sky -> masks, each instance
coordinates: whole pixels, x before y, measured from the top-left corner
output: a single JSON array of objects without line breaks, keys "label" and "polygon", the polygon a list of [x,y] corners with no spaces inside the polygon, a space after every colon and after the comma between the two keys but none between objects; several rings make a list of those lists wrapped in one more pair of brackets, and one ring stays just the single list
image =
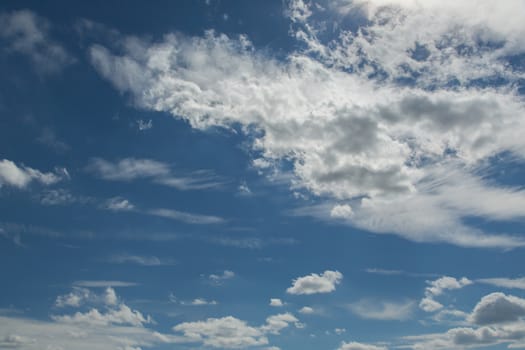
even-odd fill
[{"label": "sky", "polygon": [[251,349],[258,350],[525,349],[525,182],[525,2],[521,0],[305,0],[57,1],[3,1],[0,9],[0,349],[44,350]]}]

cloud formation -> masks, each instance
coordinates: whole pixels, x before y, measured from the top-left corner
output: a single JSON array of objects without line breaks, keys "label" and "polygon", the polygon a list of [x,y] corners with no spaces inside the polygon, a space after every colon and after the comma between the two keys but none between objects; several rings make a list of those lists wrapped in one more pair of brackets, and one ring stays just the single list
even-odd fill
[{"label": "cloud formation", "polygon": [[333,271],[327,270],[319,275],[320,274],[313,273],[309,275],[297,278],[292,282],[292,286],[285,291],[289,294],[294,294],[299,295],[304,294],[309,295],[307,294],[329,293],[335,291],[336,287],[341,281],[343,279],[343,275],[338,271]]},{"label": "cloud formation", "polygon": [[[497,220],[519,219],[525,217],[525,195],[522,189],[502,186],[480,175],[480,170],[500,154],[509,153],[524,160],[525,144],[520,136],[525,128],[523,103],[513,87],[515,79],[523,75],[522,68],[509,63],[509,55],[525,51],[525,43],[516,33],[522,32],[519,22],[503,20],[513,7],[522,8],[523,4],[514,0],[500,7],[468,1],[458,5],[452,2],[370,1],[335,1],[322,3],[291,1],[287,12],[292,22],[292,35],[306,46],[280,60],[258,51],[246,36],[230,37],[210,31],[202,37],[190,37],[172,32],[156,43],[128,36],[116,44],[116,49],[95,45],[90,47],[90,59],[95,68],[119,90],[130,94],[136,104],[142,108],[165,112],[187,121],[192,127],[203,130],[211,127],[238,128],[252,140],[253,165],[270,174],[285,172],[293,189],[304,189],[322,200],[335,203],[323,215],[328,218],[377,233],[393,233],[417,242],[447,242],[461,246],[511,248],[525,245],[524,239],[502,232],[487,232],[464,223],[463,217],[476,216]],[[345,15],[364,19],[361,30],[345,28]],[[489,87],[482,80],[496,77],[502,81],[503,86]],[[327,34],[330,21],[340,24]]]}]

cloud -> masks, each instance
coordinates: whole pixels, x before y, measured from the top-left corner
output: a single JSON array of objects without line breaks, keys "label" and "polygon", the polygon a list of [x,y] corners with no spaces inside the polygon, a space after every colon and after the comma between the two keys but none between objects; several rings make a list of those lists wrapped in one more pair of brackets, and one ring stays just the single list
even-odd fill
[{"label": "cloud", "polygon": [[487,278],[483,279],[479,279],[475,282],[487,284],[499,287],[507,288],[512,289],[521,289],[525,290],[525,278],[518,278],[514,279],[508,278]]},{"label": "cloud", "polygon": [[412,317],[416,303],[413,301],[395,302],[368,300],[370,299],[364,299],[347,306],[350,311],[362,318],[377,320],[385,320],[383,321],[391,320],[404,321],[409,319]]},{"label": "cloud", "polygon": [[511,295],[506,295],[502,293],[491,293],[491,294],[484,296],[476,306],[469,318],[474,324],[483,325],[512,322],[518,321],[521,317],[525,316],[525,300]]},{"label": "cloud", "polygon": [[124,198],[120,197],[114,197],[107,200],[104,206],[104,208],[112,211],[131,211],[135,209],[135,206],[128,200]]},{"label": "cloud", "polygon": [[189,322],[185,322],[177,325],[172,329],[177,332],[181,332],[189,341],[198,342],[210,347],[232,349],[245,348],[253,346],[268,345],[268,339],[260,329],[249,326],[246,322],[231,316],[220,318],[210,318],[205,321]]},{"label": "cloud", "polygon": [[170,259],[162,259],[155,256],[146,256],[126,254],[117,254],[109,257],[107,261],[111,263],[122,264],[134,264],[144,266],[153,266],[172,265],[176,262]]},{"label": "cloud", "polygon": [[[251,141],[253,162],[262,173],[287,179],[293,190],[307,190],[318,200],[334,204],[324,214],[326,218],[373,232],[399,235],[415,242],[445,242],[466,247],[510,248],[524,246],[525,242],[520,236],[471,226],[464,219],[468,217],[482,217],[489,220],[512,220],[525,218],[525,195],[523,189],[503,186],[484,177],[486,164],[497,161],[496,155],[509,153],[522,161],[525,155],[525,143],[520,136],[525,129],[523,104],[512,85],[523,73],[506,58],[508,53],[525,49],[522,38],[499,26],[518,28],[520,24],[501,20],[512,6],[523,7],[517,0],[494,10],[495,21],[487,1],[480,6],[471,0],[459,6],[451,1],[409,6],[402,2],[373,2],[372,11],[361,14],[364,2],[336,1],[323,12],[316,2],[292,1],[289,16],[293,22],[292,35],[307,46],[289,53],[285,59],[278,60],[256,49],[246,36],[230,37],[210,31],[200,38],[170,33],[157,43],[130,37],[121,39],[114,50],[98,45],[90,46],[90,59],[95,68],[120,91],[127,93],[139,107],[169,113],[200,130],[215,127],[238,129]],[[362,16],[361,31],[344,28],[346,15]],[[500,87],[489,87],[482,81],[489,78],[502,80]],[[323,31],[323,24],[337,22],[332,31]]]},{"label": "cloud", "polygon": [[110,162],[101,158],[94,158],[90,160],[87,170],[93,173],[103,179],[117,181],[129,181],[141,178],[145,178],[168,175],[170,172],[169,166],[167,164],[148,159],[125,158],[115,163]]},{"label": "cloud", "polygon": [[114,181],[132,181],[140,179],[148,179],[154,183],[171,187],[181,190],[202,190],[222,187],[225,183],[224,179],[220,178],[208,170],[199,170],[180,176],[174,173],[169,164],[151,159],[142,159],[129,157],[113,162],[100,158],[92,158],[88,164],[86,170],[105,180]]},{"label": "cloud", "polygon": [[190,322],[184,322],[173,327],[174,331],[182,333],[185,338],[190,342],[202,343],[205,346],[227,349],[236,349],[267,345],[269,342],[266,334],[272,334],[276,335],[293,323],[299,322],[292,314],[286,313],[270,316],[266,319],[266,323],[260,327],[249,326],[246,322],[231,316],[219,318],[209,318],[204,321]]},{"label": "cloud", "polygon": [[201,298],[197,298],[193,300],[192,300],[190,304],[195,306],[212,305],[216,305],[218,304],[217,301],[213,300],[209,301],[205,299]]},{"label": "cloud", "polygon": [[0,39],[5,40],[4,52],[10,54],[20,54],[29,58],[33,65],[34,69],[43,74],[51,74],[60,72],[65,67],[75,62],[75,60],[72,56],[65,48],[50,37],[51,25],[47,20],[28,10],[21,10],[17,11],[0,13]]},{"label": "cloud", "polygon": [[51,185],[69,177],[67,170],[62,168],[57,168],[54,173],[45,173],[30,167],[16,165],[14,162],[3,158],[0,162],[0,187],[5,186],[13,186],[22,189],[27,187],[31,182],[38,182],[44,185]]},{"label": "cloud", "polygon": [[228,270],[224,270],[224,271],[221,275],[216,274],[212,274],[208,276],[209,281],[213,284],[216,285],[221,285],[227,280],[231,279],[235,277],[235,273],[232,271]]},{"label": "cloud", "polygon": [[314,314],[315,312],[315,311],[312,307],[306,306],[302,307],[299,311],[299,313],[304,314]]},{"label": "cloud", "polygon": [[374,345],[355,342],[342,342],[342,343],[338,349],[339,350],[387,350],[387,348],[383,346],[376,346]]},{"label": "cloud", "polygon": [[269,305],[275,307],[280,307],[284,306],[284,304],[281,299],[277,298],[271,298],[270,301]]},{"label": "cloud", "polygon": [[327,270],[320,275],[315,273],[295,279],[292,283],[292,286],[285,291],[289,294],[306,294],[329,293],[335,291],[336,285],[340,283],[343,277],[343,276],[340,272]]},{"label": "cloud", "polygon": [[79,281],[75,281],[73,284],[74,286],[91,288],[104,287],[102,288],[113,287],[131,287],[136,286],[139,284],[132,282],[117,281],[101,280],[83,280]]},{"label": "cloud", "polygon": [[153,209],[146,212],[151,215],[158,216],[178,221],[181,221],[190,224],[220,224],[226,222],[223,218],[215,216],[195,214],[180,211],[169,209],[160,208],[158,209]]},{"label": "cloud", "polygon": [[152,120],[150,119],[146,121],[141,119],[137,121],[137,126],[139,130],[139,131],[143,131],[151,129],[153,126]]},{"label": "cloud", "polygon": [[440,295],[444,293],[444,291],[451,290],[460,289],[473,283],[474,282],[465,277],[458,279],[448,276],[443,276],[435,280],[427,281],[428,285],[425,290],[425,297],[419,302],[419,307],[426,312],[434,312],[443,308],[442,304],[434,300],[435,297]]}]

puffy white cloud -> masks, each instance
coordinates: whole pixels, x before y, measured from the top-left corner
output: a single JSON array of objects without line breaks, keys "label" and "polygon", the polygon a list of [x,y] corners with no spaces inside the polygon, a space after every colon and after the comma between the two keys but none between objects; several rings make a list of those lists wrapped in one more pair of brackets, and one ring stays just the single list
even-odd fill
[{"label": "puffy white cloud", "polygon": [[270,301],[269,305],[275,307],[280,307],[284,306],[284,304],[281,299],[277,298],[271,298]]},{"label": "puffy white cloud", "polygon": [[119,304],[117,309],[111,309],[105,313],[100,312],[98,309],[92,309],[85,313],[77,312],[73,315],[65,315],[53,316],[52,318],[59,323],[70,324],[85,324],[91,326],[93,325],[98,326],[104,326],[116,324],[132,325],[130,326],[140,327],[147,323],[153,323],[150,317],[144,317],[139,311],[133,310],[124,304]]},{"label": "puffy white cloud", "polygon": [[241,348],[264,345],[268,344],[268,339],[260,329],[246,325],[248,323],[231,316],[220,318],[210,318],[204,321],[190,322],[184,322],[173,327],[174,331],[181,332],[188,341],[199,342],[207,346],[230,349]]},{"label": "puffy white cloud", "polygon": [[31,182],[35,181],[45,185],[50,185],[56,183],[65,178],[69,177],[66,169],[56,169],[55,173],[46,172],[46,173],[40,171],[29,167],[16,165],[14,162],[3,158],[0,162],[0,187],[5,185],[20,188],[26,188]]},{"label": "puffy white cloud", "polygon": [[47,20],[28,10],[20,10],[7,13],[0,13],[0,39],[6,40],[6,45],[2,48],[9,54],[15,53],[27,56],[31,61],[38,72],[46,74],[52,73],[56,73],[76,60],[66,51],[64,47],[51,39],[50,34],[51,25]]},{"label": "puffy white cloud", "polygon": [[342,343],[338,349],[339,350],[387,350],[387,348],[383,346],[376,346],[374,345],[355,342],[342,342]]},{"label": "puffy white cloud", "polygon": [[435,280],[427,281],[428,285],[425,290],[425,297],[419,302],[419,307],[426,312],[434,312],[439,310],[443,308],[443,305],[435,300],[434,299],[435,297],[440,295],[447,290],[451,290],[460,289],[473,283],[474,282],[465,277],[458,279],[448,276],[443,276]]},{"label": "puffy white cloud", "polygon": [[265,324],[259,327],[249,326],[246,322],[231,316],[219,318],[209,318],[204,321],[190,322],[184,322],[173,327],[174,331],[182,333],[186,341],[202,343],[203,345],[218,348],[230,349],[245,348],[255,346],[268,345],[268,341],[267,334],[277,335],[291,324],[299,326],[298,319],[288,312],[283,314],[273,315],[268,317]]},{"label": "puffy white cloud", "polygon": [[327,270],[320,275],[315,273],[295,279],[292,283],[292,286],[285,291],[290,294],[306,294],[329,293],[335,291],[336,285],[340,283],[343,277],[342,273],[338,271],[333,271]]},{"label": "puffy white cloud", "polygon": [[[511,248],[525,245],[524,239],[500,232],[488,233],[464,223],[465,216],[482,216],[488,219],[508,220],[525,216],[525,195],[522,189],[500,186],[480,176],[482,165],[507,152],[524,159],[525,143],[520,136],[525,128],[523,103],[512,88],[513,79],[522,74],[502,59],[512,46],[523,48],[521,39],[512,40],[496,28],[506,22],[490,20],[486,15],[493,6],[484,1],[481,12],[472,0],[458,7],[449,1],[440,5],[406,5],[401,2],[391,3],[396,9],[382,7],[386,3],[376,2],[362,31],[345,30],[343,25],[334,27],[336,40],[324,44],[316,35],[322,26],[315,23],[316,2],[308,3],[295,0],[288,12],[295,25],[295,36],[311,45],[304,51],[293,51],[281,62],[258,52],[245,36],[233,38],[210,32],[199,38],[170,33],[157,43],[128,37],[118,42],[120,55],[113,54],[108,48],[97,45],[90,47],[91,61],[98,71],[121,91],[129,93],[140,107],[169,113],[188,122],[197,130],[212,127],[239,128],[253,140],[254,163],[263,173],[284,175],[295,189],[302,188],[319,197],[338,201],[326,214],[363,229],[380,233],[394,233],[418,242],[446,242],[462,246]],[[339,1],[328,7],[343,16],[353,9],[362,9],[363,3]],[[474,82],[485,77],[500,77],[506,87],[482,88]],[[512,6],[494,9],[499,19]],[[465,14],[480,16],[476,21],[462,20]],[[280,166],[292,162],[291,173]],[[400,84],[400,79],[407,79],[414,83]],[[428,50],[427,57],[415,57]],[[453,88],[456,80],[461,88]]]},{"label": "puffy white cloud", "polygon": [[525,316],[525,299],[519,298],[511,295],[507,295],[497,292],[499,293],[492,293],[483,297],[475,307],[469,318],[469,320],[475,324],[481,325],[485,325],[502,323],[518,321],[521,317]]},{"label": "puffy white cloud", "polygon": [[415,301],[392,302],[386,301],[379,301],[364,299],[348,305],[349,310],[360,317],[367,319],[382,320],[394,320],[403,321],[412,317],[415,306]]},{"label": "puffy white cloud", "polygon": [[443,308],[443,305],[429,297],[425,297],[420,301],[419,306],[419,307],[426,312],[434,312]]}]

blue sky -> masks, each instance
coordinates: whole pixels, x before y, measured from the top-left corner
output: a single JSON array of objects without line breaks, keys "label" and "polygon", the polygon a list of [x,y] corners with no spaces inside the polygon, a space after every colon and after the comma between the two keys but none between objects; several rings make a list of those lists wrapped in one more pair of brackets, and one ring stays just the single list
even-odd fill
[{"label": "blue sky", "polygon": [[523,251],[525,127],[525,5],[522,0],[488,1],[346,0],[234,1],[127,2],[5,1],[0,5],[0,333],[0,349],[137,350],[155,349],[366,350],[405,349],[512,349],[525,347],[525,284]]}]

